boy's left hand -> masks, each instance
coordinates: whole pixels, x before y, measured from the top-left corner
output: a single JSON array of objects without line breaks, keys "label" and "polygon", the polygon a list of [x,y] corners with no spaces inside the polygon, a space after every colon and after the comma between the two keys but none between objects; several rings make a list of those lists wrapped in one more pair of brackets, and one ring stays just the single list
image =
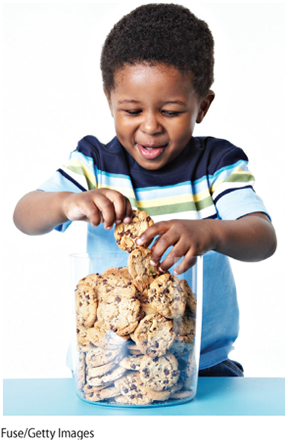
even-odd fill
[{"label": "boy's left hand", "polygon": [[137,245],[142,245],[157,236],[160,235],[151,248],[152,252],[151,261],[155,265],[159,265],[162,256],[169,247],[173,246],[173,248],[161,264],[159,269],[164,272],[174,265],[176,261],[184,257],[183,261],[175,268],[174,273],[179,274],[183,273],[195,264],[195,257],[203,254],[215,248],[217,244],[217,236],[213,227],[212,220],[171,220],[156,223],[140,236],[142,237],[137,241]]}]

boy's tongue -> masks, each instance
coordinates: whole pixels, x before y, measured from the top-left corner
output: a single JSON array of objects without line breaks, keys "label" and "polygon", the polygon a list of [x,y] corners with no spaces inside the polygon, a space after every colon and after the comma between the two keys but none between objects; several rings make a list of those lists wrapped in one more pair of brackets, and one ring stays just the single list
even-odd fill
[{"label": "boy's tongue", "polygon": [[147,159],[154,159],[158,157],[164,150],[166,148],[162,147],[145,147],[139,144],[137,144],[139,150],[142,156]]}]

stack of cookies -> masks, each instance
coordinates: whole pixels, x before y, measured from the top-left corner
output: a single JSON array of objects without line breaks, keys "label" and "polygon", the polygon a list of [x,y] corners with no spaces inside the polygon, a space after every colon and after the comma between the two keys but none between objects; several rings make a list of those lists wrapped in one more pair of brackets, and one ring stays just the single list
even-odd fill
[{"label": "stack of cookies", "polygon": [[78,282],[75,292],[76,330],[78,358],[75,376],[79,395],[87,401],[139,405],[148,405],[155,402],[173,401],[194,397],[193,386],[195,382],[196,368],[194,353],[196,299],[186,280],[181,280],[168,272],[164,273],[150,263],[151,251],[148,243],[141,247],[136,245],[136,241],[147,228],[153,224],[153,220],[143,211],[135,210],[130,224],[121,223],[115,227],[115,239],[119,247],[129,253],[127,267],[110,267],[100,274],[96,273],[88,275]]}]

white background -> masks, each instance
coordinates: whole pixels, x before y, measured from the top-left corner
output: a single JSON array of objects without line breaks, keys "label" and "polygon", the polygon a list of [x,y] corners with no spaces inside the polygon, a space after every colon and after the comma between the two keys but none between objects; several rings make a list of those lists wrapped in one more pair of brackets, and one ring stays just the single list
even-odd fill
[{"label": "white background", "polygon": [[[63,163],[82,137],[89,134],[96,135],[102,142],[108,142],[114,135],[114,127],[102,89],[99,61],[102,44],[111,27],[125,14],[144,2],[122,3],[10,3],[4,5],[4,131],[2,150],[2,205],[4,257],[2,265],[2,330],[4,355],[3,378],[66,377],[71,375],[65,364],[66,353],[70,337],[71,294],[69,290],[69,253],[85,251],[86,223],[74,223],[65,234],[54,232],[41,237],[28,237],[17,230],[12,221],[13,210],[18,200],[26,193],[36,188]],[[215,38],[215,82],[213,86],[216,98],[204,122],[196,127],[194,135],[209,135],[225,138],[244,149],[250,160],[250,168],[256,177],[256,190],[262,198],[271,214],[278,238],[278,249],[275,255],[267,261],[249,264],[232,261],[238,291],[240,310],[240,334],[230,357],[243,363],[246,377],[284,377],[285,309],[287,262],[285,246],[286,236],[284,167],[287,145],[285,126],[284,20],[285,12],[283,3],[200,3],[174,1],[190,8],[198,17],[207,21]]]}]

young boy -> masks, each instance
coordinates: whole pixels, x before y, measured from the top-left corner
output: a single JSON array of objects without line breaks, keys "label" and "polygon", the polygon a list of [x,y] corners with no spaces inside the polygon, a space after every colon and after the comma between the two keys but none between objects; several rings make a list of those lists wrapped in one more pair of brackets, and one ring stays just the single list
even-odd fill
[{"label": "young boy", "polygon": [[203,120],[214,98],[214,93],[210,88],[213,82],[213,38],[207,25],[182,6],[162,3],[141,6],[124,17],[116,24],[107,37],[102,51],[101,62],[104,89],[115,124],[116,136],[106,146],[93,136],[83,138],[71,155],[69,162],[36,190],[25,195],[17,204],[14,215],[15,224],[22,232],[33,235],[46,233],[54,229],[64,232],[71,222],[77,220],[88,221],[87,251],[119,251],[112,230],[114,224],[131,221],[132,208],[144,209],[156,223],[146,231],[138,241],[139,245],[157,237],[152,248],[152,262],[165,271],[171,267],[176,257],[185,257],[175,269],[175,274],[181,274],[193,265],[193,256],[204,255],[204,288],[200,375],[211,376],[244,376],[241,364],[229,360],[228,355],[238,334],[239,316],[236,292],[228,257],[246,261],[258,261],[270,257],[276,249],[276,236],[265,206],[253,190],[254,178],[247,168],[248,159],[244,152],[227,141],[208,137],[192,137],[194,126]]}]

